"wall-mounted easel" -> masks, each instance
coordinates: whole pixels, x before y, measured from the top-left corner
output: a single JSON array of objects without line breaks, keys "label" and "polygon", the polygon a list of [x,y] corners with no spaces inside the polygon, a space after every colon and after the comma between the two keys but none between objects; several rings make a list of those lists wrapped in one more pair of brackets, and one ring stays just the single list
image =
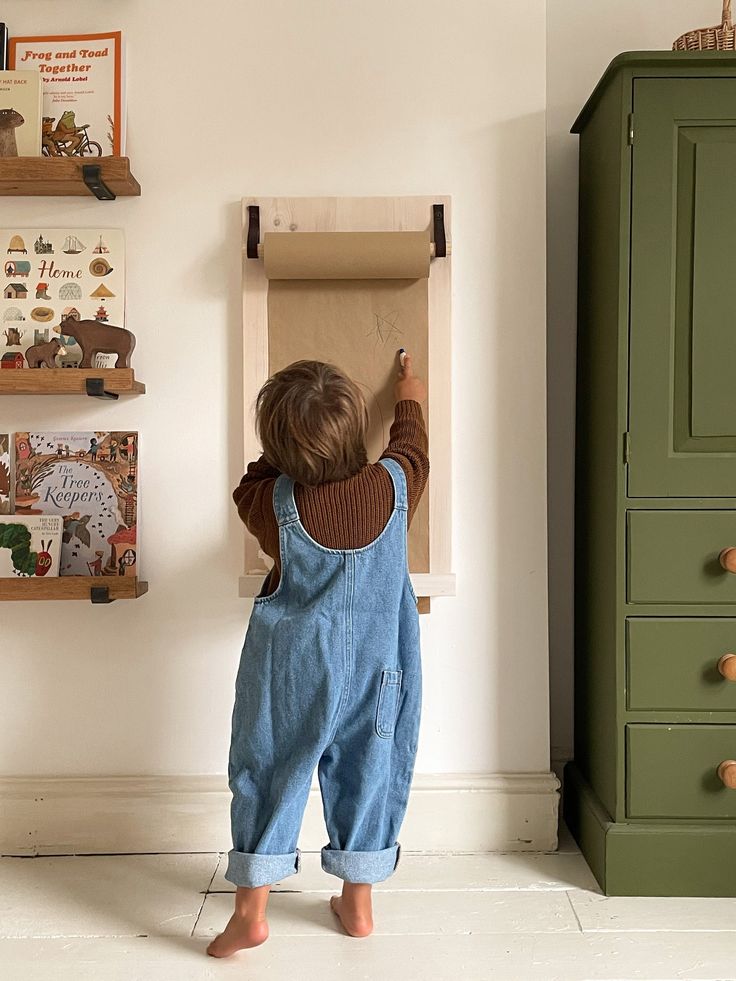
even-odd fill
[{"label": "wall-mounted easel", "polygon": [[[425,611],[432,596],[455,595],[455,577],[452,570],[451,507],[451,270],[450,201],[448,197],[410,197],[390,198],[286,198],[252,197],[243,199],[243,287],[245,462],[258,458],[261,451],[254,432],[253,409],[258,390],[274,368],[274,357],[287,361],[319,356],[318,318],[310,336],[309,310],[320,298],[308,286],[314,280],[333,281],[337,292],[348,279],[354,284],[354,316],[346,316],[345,336],[338,336],[332,323],[335,356],[323,355],[322,360],[335,360],[359,381],[360,369],[350,365],[376,360],[386,364],[387,380],[375,402],[386,401],[389,376],[396,372],[391,354],[407,336],[420,350],[419,372],[426,370],[429,394],[425,412],[428,423],[431,473],[423,516],[417,513],[410,537],[412,583]],[[257,542],[246,532],[245,574],[240,581],[240,596],[257,596],[271,560],[260,552]],[[293,300],[303,298],[292,350],[274,296],[278,285]],[[388,411],[377,407],[387,436]]]}]

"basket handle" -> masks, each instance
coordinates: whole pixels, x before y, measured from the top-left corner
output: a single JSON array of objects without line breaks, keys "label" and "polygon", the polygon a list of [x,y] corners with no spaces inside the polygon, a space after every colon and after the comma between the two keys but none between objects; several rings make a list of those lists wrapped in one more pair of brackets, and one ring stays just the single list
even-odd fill
[{"label": "basket handle", "polygon": [[722,26],[730,31],[733,27],[732,16],[732,0],[724,0],[723,5]]}]

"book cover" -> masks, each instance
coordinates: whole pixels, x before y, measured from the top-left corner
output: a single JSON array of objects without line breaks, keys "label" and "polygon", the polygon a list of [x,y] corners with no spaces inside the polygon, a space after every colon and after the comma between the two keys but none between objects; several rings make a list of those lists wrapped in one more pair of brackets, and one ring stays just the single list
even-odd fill
[{"label": "book cover", "polygon": [[59,570],[63,528],[63,520],[61,516],[43,515],[26,517],[19,515],[0,516],[0,578],[19,577],[55,577],[59,575]]},{"label": "book cover", "polygon": [[6,434],[0,433],[0,515],[10,514],[11,508],[11,469],[10,446],[10,434]]},{"label": "book cover", "polygon": [[[121,327],[125,326],[125,243],[123,230],[103,228],[39,228],[0,228],[0,255],[3,265],[3,293],[0,302],[0,369],[28,368],[29,362],[28,351],[32,348],[30,363],[52,367],[77,367],[82,359],[82,351],[75,339],[61,332],[60,325],[65,318],[97,320]],[[115,367],[106,361],[101,367]]]},{"label": "book cover", "polygon": [[121,31],[102,34],[56,36],[12,37],[9,42],[9,63],[11,70],[37,69],[42,80],[43,102],[42,152],[51,156],[64,155],[70,156],[119,155],[124,153],[125,131],[125,110],[123,88],[123,49]]},{"label": "book cover", "polygon": [[41,96],[42,90],[40,73],[36,70],[22,70],[20,71],[0,71],[0,158],[31,156],[41,156]]},{"label": "book cover", "polygon": [[137,575],[138,455],[138,434],[134,432],[96,432],[20,432],[15,434],[15,513],[28,515],[55,514],[63,516],[63,528],[60,575],[133,576]]}]

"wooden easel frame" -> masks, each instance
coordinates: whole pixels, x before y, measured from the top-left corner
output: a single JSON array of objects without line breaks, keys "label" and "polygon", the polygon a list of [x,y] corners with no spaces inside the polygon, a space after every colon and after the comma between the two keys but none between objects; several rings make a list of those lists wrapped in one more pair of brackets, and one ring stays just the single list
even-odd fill
[{"label": "wooden easel frame", "polygon": [[[268,283],[261,260],[246,258],[246,243],[249,205],[259,205],[261,237],[266,232],[363,231],[418,231],[432,227],[432,204],[444,204],[448,256],[433,260],[429,280],[429,397],[427,406],[431,471],[429,483],[430,572],[411,575],[414,588],[419,599],[455,594],[455,577],[452,572],[451,435],[451,203],[449,197],[403,197],[309,198],[248,197],[243,199],[243,384],[245,419],[244,464],[257,458],[261,452],[253,427],[253,410],[257,394],[268,375]],[[240,596],[247,597],[257,596],[270,565],[254,538],[246,531],[245,554],[245,574],[240,580]]]}]

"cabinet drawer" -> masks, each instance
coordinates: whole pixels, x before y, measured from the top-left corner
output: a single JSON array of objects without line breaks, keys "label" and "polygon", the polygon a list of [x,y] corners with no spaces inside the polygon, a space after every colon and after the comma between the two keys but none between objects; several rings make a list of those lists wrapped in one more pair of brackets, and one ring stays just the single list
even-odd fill
[{"label": "cabinet drawer", "polygon": [[717,819],[736,817],[736,790],[727,789],[718,777],[717,768],[722,761],[736,759],[736,726],[684,725],[629,725],[627,729],[627,811],[630,818]]},{"label": "cabinet drawer", "polygon": [[699,711],[736,712],[736,681],[728,681],[718,670],[719,660],[726,654],[736,653],[736,618],[675,618],[632,618],[627,621],[627,705],[630,710],[651,711]]},{"label": "cabinet drawer", "polygon": [[673,604],[736,604],[736,575],[723,570],[719,562],[719,555],[724,548],[736,545],[736,511],[630,510],[628,514],[628,598],[630,603]]}]

